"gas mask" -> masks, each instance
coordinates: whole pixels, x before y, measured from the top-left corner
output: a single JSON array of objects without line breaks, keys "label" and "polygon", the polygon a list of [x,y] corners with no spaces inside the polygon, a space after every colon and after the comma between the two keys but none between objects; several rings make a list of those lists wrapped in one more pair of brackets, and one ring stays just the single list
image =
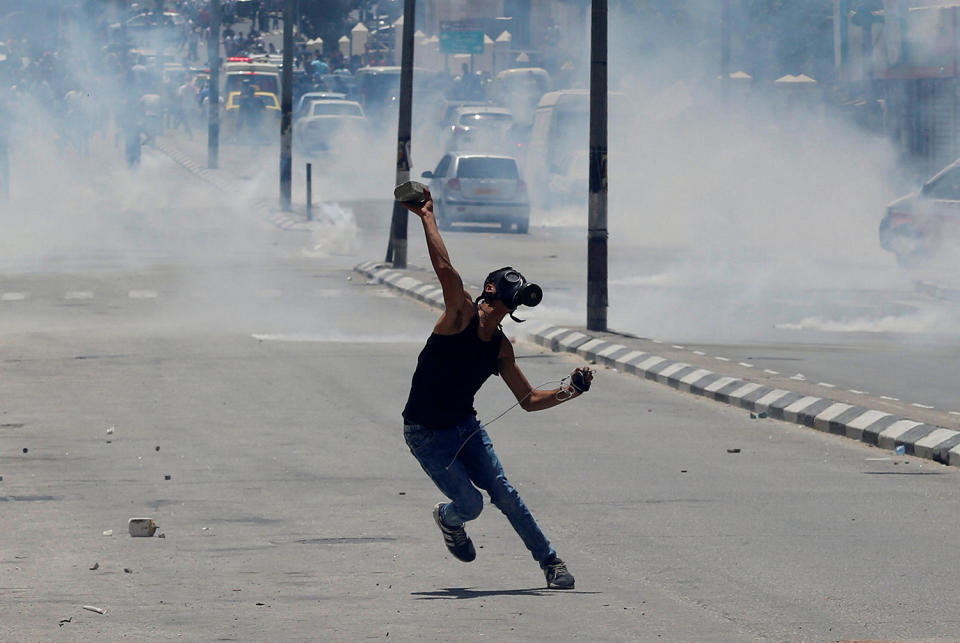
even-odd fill
[{"label": "gas mask", "polygon": [[541,287],[537,284],[529,283],[520,272],[511,267],[505,267],[489,274],[483,284],[493,284],[496,293],[482,293],[476,301],[484,300],[489,302],[493,300],[500,299],[511,312],[510,316],[514,321],[523,322],[512,314],[521,304],[530,307],[536,306],[541,302],[543,294]]}]

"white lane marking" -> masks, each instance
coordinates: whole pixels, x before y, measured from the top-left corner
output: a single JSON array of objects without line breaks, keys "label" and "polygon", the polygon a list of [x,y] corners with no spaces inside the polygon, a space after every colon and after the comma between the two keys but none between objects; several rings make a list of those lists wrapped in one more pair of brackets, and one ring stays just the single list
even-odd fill
[{"label": "white lane marking", "polygon": [[716,360],[728,362],[731,361],[729,358],[720,356],[715,356],[715,358]]},{"label": "white lane marking", "polygon": [[859,390],[855,389],[848,389],[848,393],[849,392],[859,395],[867,395],[870,394],[866,391]]},{"label": "white lane marking", "polygon": [[802,381],[806,381],[807,378],[801,373],[798,373],[793,376],[790,377],[791,380]]},{"label": "white lane marking", "polygon": [[705,356],[706,354],[705,352],[697,350],[696,349],[693,353],[699,356]]},{"label": "white lane marking", "polygon": [[900,401],[900,398],[891,397],[882,395],[881,394],[880,398],[885,400],[892,401]]},{"label": "white lane marking", "polygon": [[654,340],[650,340],[654,343],[658,344],[662,344],[663,342],[659,340]]},{"label": "white lane marking", "polygon": [[91,299],[94,297],[94,293],[91,291],[68,291],[64,296],[64,300],[78,300]]},{"label": "white lane marking", "polygon": [[829,388],[836,388],[836,386],[832,384],[825,382],[818,382],[817,385],[822,387]]},{"label": "white lane marking", "polygon": [[754,366],[755,365],[743,362],[739,362],[738,365],[739,365],[746,368],[753,368]]},{"label": "white lane marking", "polygon": [[768,369],[764,369],[763,373],[774,375],[778,375],[781,374],[777,371]]},{"label": "white lane marking", "polygon": [[133,299],[153,299],[158,297],[158,293],[156,291],[148,290],[130,290],[128,293],[128,298]]},{"label": "white lane marking", "polygon": [[917,408],[928,409],[935,409],[935,407],[933,406],[917,403],[913,403],[910,405]]},{"label": "white lane marking", "polygon": [[0,301],[17,301],[24,300],[28,297],[28,293],[20,292],[4,292],[0,297]]},{"label": "white lane marking", "polygon": [[686,349],[685,348],[684,346],[678,345],[672,345],[671,347],[675,349],[682,350]]},{"label": "white lane marking", "polygon": [[951,415],[960,416],[960,412],[954,411],[949,411],[951,412],[947,412]]}]

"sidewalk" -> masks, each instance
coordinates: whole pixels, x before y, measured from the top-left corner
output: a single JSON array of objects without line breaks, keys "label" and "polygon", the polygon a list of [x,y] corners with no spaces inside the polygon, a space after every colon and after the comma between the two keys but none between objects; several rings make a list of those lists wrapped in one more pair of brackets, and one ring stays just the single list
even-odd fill
[{"label": "sidewalk", "polygon": [[[904,455],[909,455],[960,467],[960,432],[925,421],[921,411],[908,417],[898,413],[901,409],[871,397],[837,393],[837,399],[819,396],[811,385],[801,382],[791,383],[787,389],[782,382],[772,385],[763,378],[746,374],[744,369],[728,364],[722,373],[711,369],[705,361],[690,359],[690,354],[677,355],[677,351],[658,342],[615,333],[599,333],[580,328],[564,328],[534,322],[524,329],[532,341],[553,351],[574,353],[594,363],[666,385],[676,389],[750,411],[750,418],[774,418],[857,440]],[[355,270],[373,280],[438,309],[442,309],[443,300],[440,288],[432,283],[424,283],[378,262],[367,262],[356,266]]]}]

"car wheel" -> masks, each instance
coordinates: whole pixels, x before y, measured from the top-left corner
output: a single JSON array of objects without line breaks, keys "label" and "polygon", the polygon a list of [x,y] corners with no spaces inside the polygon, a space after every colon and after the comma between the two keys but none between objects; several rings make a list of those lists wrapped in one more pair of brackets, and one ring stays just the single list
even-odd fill
[{"label": "car wheel", "polygon": [[902,226],[895,231],[889,239],[889,245],[891,250],[895,255],[898,263],[901,267],[908,268],[915,266],[920,263],[929,256],[929,247],[921,232],[917,228]]}]

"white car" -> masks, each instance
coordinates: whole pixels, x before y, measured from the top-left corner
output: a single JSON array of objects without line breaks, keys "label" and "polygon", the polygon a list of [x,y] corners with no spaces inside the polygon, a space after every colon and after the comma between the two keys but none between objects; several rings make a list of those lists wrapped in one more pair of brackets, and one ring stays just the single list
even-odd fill
[{"label": "white car", "polygon": [[369,125],[362,107],[356,101],[336,100],[311,101],[307,114],[296,122],[294,129],[294,142],[301,152],[309,155],[324,154],[365,143],[370,137]]},{"label": "white car", "polygon": [[525,182],[521,178],[517,161],[513,157],[497,155],[458,153],[449,153],[444,155],[434,170],[424,172],[422,176],[430,180],[429,186],[434,202],[434,209],[439,228],[448,229],[455,223],[499,223],[503,232],[515,227],[516,233],[527,233],[529,228],[530,203]]},{"label": "white car", "polygon": [[344,100],[347,98],[346,94],[335,92],[307,92],[300,97],[294,110],[294,114],[296,118],[300,118],[308,114],[310,105],[315,101],[340,100]]}]

